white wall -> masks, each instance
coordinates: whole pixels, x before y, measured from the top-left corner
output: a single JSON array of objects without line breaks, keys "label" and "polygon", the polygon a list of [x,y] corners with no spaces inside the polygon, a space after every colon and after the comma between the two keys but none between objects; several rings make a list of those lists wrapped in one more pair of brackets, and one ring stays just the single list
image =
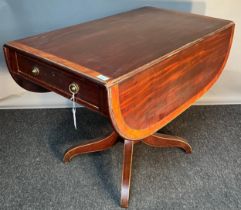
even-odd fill
[{"label": "white wall", "polygon": [[[229,58],[223,73],[220,78],[217,82],[197,103],[198,104],[241,104],[241,0],[205,0],[205,9],[203,14],[206,15],[226,19],[233,20],[236,24],[233,43]],[[194,5],[191,12],[195,13],[199,13],[199,8]],[[194,3],[197,0],[193,0]]]},{"label": "white wall", "polygon": [[[50,1],[46,0],[39,1],[21,0],[17,1],[13,0],[0,0],[0,45],[9,40],[16,39],[30,35],[58,28],[117,13],[118,12],[147,5],[169,8],[189,12],[195,13],[232,20],[236,23],[236,27],[233,45],[229,59],[224,71],[220,79],[211,89],[211,90],[200,99],[196,104],[233,104],[237,103],[241,104],[241,13],[241,0],[206,0],[200,1],[196,0],[188,1],[164,1],[158,0],[154,1],[122,0],[123,1],[107,0],[103,6],[103,1],[97,0],[89,2],[73,0],[70,6],[69,1],[59,0]],[[68,107],[71,103],[64,98],[53,93],[34,93],[28,92],[21,88],[13,81],[8,72],[4,63],[2,54],[0,54],[0,108],[15,108]],[[44,15],[42,11],[45,11]]]}]

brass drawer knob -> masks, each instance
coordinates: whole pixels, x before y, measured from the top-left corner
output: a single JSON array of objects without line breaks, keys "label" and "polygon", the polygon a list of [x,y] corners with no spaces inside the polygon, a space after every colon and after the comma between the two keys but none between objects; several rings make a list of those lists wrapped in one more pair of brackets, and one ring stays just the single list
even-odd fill
[{"label": "brass drawer knob", "polygon": [[77,94],[79,90],[79,88],[78,84],[77,84],[73,82],[73,84],[72,82],[69,86],[69,91],[73,94]]},{"label": "brass drawer knob", "polygon": [[32,70],[32,75],[36,76],[39,75],[40,71],[38,67],[34,67]]}]

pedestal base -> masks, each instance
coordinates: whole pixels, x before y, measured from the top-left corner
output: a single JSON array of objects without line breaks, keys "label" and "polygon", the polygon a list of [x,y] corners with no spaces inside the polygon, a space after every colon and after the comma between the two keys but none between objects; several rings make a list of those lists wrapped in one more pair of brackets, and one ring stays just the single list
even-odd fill
[{"label": "pedestal base", "polygon": [[[187,153],[191,153],[192,149],[190,145],[186,142],[186,140],[179,137],[162,134],[156,133],[146,138],[141,140],[135,141],[124,139],[123,162],[122,174],[121,191],[121,198],[120,203],[121,207],[126,208],[128,207],[130,188],[131,173],[132,159],[133,154],[134,144],[138,142],[142,142],[150,146],[155,147],[177,147],[183,149]],[[64,162],[66,163],[70,161],[74,157],[81,154],[94,152],[101,151],[105,150],[113,146],[117,141],[119,136],[114,130],[111,134],[104,138],[94,140],[87,144],[79,145],[70,148],[65,152],[64,157]]]}]

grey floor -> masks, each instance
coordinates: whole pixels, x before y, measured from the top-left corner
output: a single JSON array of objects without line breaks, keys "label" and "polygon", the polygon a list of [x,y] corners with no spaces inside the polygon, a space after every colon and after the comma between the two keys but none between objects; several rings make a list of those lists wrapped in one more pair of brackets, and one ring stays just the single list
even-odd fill
[{"label": "grey floor", "polygon": [[[50,209],[119,209],[121,168],[123,143],[119,142],[111,149],[104,152],[84,155],[78,157],[68,164],[63,164],[61,160],[66,148],[92,138],[108,134],[112,128],[106,119],[83,108],[77,109],[78,131],[74,130],[72,120],[71,110],[67,109],[32,110],[0,110],[0,209],[37,209],[41,210]],[[178,149],[164,149],[152,148],[142,144],[135,145],[134,151],[131,196],[128,209],[237,209],[241,209],[241,106],[193,106],[159,132],[178,135],[187,139],[193,148],[193,152],[190,156]]]}]

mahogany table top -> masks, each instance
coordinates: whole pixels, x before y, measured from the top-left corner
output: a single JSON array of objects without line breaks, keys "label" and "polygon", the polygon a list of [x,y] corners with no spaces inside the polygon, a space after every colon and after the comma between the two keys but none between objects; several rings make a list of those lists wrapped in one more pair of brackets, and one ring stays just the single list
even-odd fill
[{"label": "mahogany table top", "polygon": [[23,48],[27,51],[37,55],[44,59],[51,59],[52,62],[61,63],[65,62],[65,65],[94,78],[99,75],[103,75],[110,78],[102,82],[110,82],[119,78],[127,78],[129,74],[141,68],[147,68],[148,63],[150,65],[157,60],[172,54],[181,48],[189,46],[196,43],[211,33],[214,33],[230,24],[230,21],[203,16],[171,11],[149,7],[145,7],[93,21],[45,33],[19,40],[15,43],[9,43],[13,46]]}]

